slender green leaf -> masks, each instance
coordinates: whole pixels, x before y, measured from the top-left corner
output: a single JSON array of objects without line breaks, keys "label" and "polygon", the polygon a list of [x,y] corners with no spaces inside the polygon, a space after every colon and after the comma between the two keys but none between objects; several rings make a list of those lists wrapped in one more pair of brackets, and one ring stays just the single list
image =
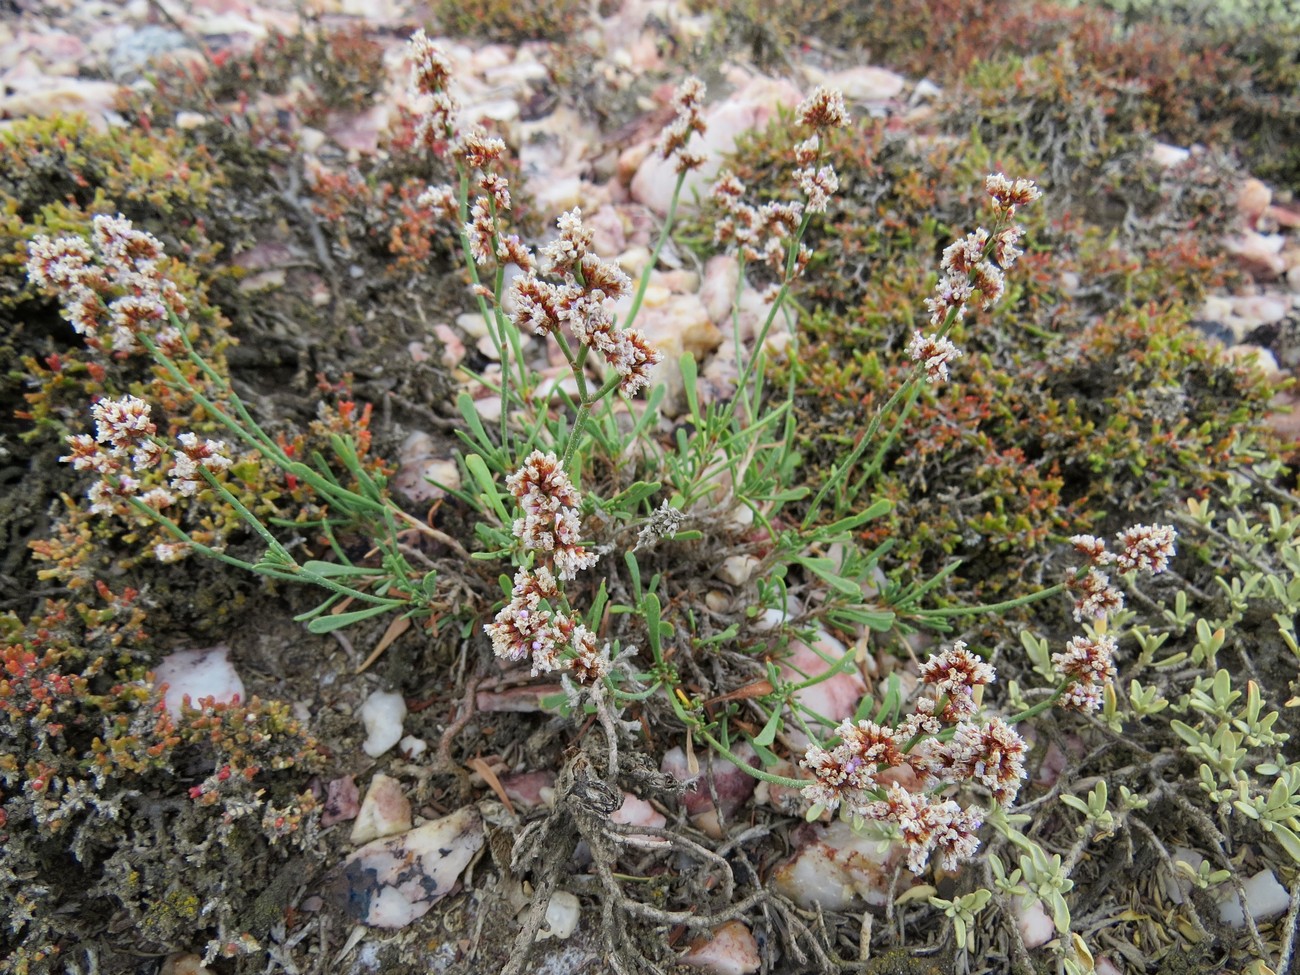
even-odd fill
[{"label": "slender green leaf", "polygon": [[771,746],[781,726],[782,720],[782,710],[779,706],[774,708],[771,715],[758,735],[751,738],[753,745],[766,747]]},{"label": "slender green leaf", "polygon": [[336,614],[317,617],[311,620],[308,625],[309,632],[320,635],[334,631],[388,612],[396,608],[396,604],[384,604],[367,607],[363,609]]}]

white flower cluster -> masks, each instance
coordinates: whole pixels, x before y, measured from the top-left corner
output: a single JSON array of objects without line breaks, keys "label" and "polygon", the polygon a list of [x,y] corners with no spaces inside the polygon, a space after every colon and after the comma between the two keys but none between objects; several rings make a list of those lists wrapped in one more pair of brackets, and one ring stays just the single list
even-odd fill
[{"label": "white flower cluster", "polygon": [[[92,471],[99,477],[88,491],[91,512],[101,514],[127,514],[131,498],[157,511],[175,504],[177,496],[192,497],[207,483],[205,473],[214,474],[232,466],[224,443],[212,439],[200,440],[194,433],[181,433],[176,446],[171,449],[173,462],[168,474],[169,489],[159,486],[143,491],[140,479],[134,476],[158,465],[167,454],[168,447],[158,435],[149,404],[138,397],[128,396],[117,400],[103,399],[91,406],[96,425],[96,436],[74,435],[67,438],[71,453],[59,458],[79,471]],[[161,545],[155,553],[161,561],[176,561],[188,548],[176,543]]]},{"label": "white flower cluster", "polygon": [[171,349],[180,346],[180,336],[171,319],[184,320],[189,312],[184,298],[159,269],[164,253],[161,243],[150,234],[136,229],[126,217],[101,215],[93,217],[91,240],[69,235],[53,238],[39,234],[28,244],[27,274],[32,283],[59,298],[63,315],[90,346],[125,355],[141,351],[140,335],[148,335],[156,345]]},{"label": "white flower cluster", "polygon": [[607,646],[599,646],[595,634],[563,610],[559,581],[573,579],[578,571],[594,566],[598,556],[581,545],[580,497],[555,456],[535,450],[506,482],[524,514],[514,522],[513,531],[527,549],[537,553],[538,563],[531,569],[523,568],[516,573],[510,601],[485,628],[497,656],[510,660],[530,660],[534,674],[565,668],[580,684],[592,685],[607,673],[611,665]]},{"label": "white flower cluster", "polygon": [[1040,198],[1041,193],[1032,181],[1024,179],[1011,180],[999,173],[987,176],[985,187],[995,213],[993,232],[981,227],[945,248],[941,264],[943,274],[932,296],[925,301],[932,333],[924,334],[917,329],[908,346],[908,355],[921,365],[930,383],[945,382],[949,376],[948,366],[961,353],[946,336],[954,324],[963,320],[968,306],[977,292],[981,298],[981,307],[988,308],[998,301],[1005,293],[1005,273],[1023,253],[1018,245],[1023,235],[1023,228],[1011,222],[1017,209]]}]

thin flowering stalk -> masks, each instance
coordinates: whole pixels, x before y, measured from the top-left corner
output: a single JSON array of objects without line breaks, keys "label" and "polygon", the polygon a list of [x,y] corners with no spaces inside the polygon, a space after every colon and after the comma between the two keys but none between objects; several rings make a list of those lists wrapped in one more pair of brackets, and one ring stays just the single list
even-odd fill
[{"label": "thin flowering stalk", "polygon": [[912,612],[914,616],[924,619],[945,619],[994,613],[1034,603],[1068,590],[1068,583],[1058,583],[1035,592],[994,604],[928,609],[919,609]]},{"label": "thin flowering stalk", "polygon": [[641,275],[629,309],[622,324],[629,325],[634,322],[643,302],[652,272],[657,265],[660,254],[668,239],[675,221],[675,217],[687,173],[683,171],[678,174],[665,218],[649,260]]}]

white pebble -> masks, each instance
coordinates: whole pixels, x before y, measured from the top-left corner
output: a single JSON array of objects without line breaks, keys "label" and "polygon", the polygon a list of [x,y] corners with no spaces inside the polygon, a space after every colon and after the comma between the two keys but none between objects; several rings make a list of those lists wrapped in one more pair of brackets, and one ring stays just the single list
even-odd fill
[{"label": "white pebble", "polygon": [[550,938],[565,940],[571,936],[576,929],[580,916],[580,904],[578,898],[570,892],[557,890],[551,897],[547,907],[544,926],[538,933],[538,941]]},{"label": "white pebble", "polygon": [[229,648],[222,643],[214,647],[176,652],[163,659],[154,669],[156,686],[168,685],[163,700],[168,714],[174,718],[180,718],[182,702],[187,696],[192,706],[197,708],[201,699],[213,697],[219,704],[245,700],[245,686],[229,659]]},{"label": "white pebble", "polygon": [[[1289,892],[1278,881],[1272,870],[1264,869],[1243,882],[1246,906],[1255,921],[1281,914],[1289,907]],[[1232,885],[1226,884],[1221,887],[1222,892],[1219,907],[1219,917],[1222,922],[1234,928],[1242,928],[1245,923],[1238,894]]]},{"label": "white pebble", "polygon": [[369,696],[361,708],[360,715],[368,736],[362,747],[367,755],[376,758],[392,748],[403,736],[403,723],[407,710],[403,697],[398,693],[378,691]]},{"label": "white pebble", "polygon": [[1016,923],[1026,948],[1031,949],[1041,946],[1053,938],[1056,932],[1054,923],[1039,900],[1031,896],[1029,904],[1022,903],[1017,906]]}]

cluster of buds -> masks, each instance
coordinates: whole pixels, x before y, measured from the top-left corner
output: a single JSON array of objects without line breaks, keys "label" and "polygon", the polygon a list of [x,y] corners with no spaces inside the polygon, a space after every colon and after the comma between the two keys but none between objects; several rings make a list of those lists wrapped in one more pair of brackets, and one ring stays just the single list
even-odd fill
[{"label": "cluster of buds", "polygon": [[619,390],[630,396],[649,385],[651,371],[663,355],[649,343],[638,329],[617,326],[610,303],[631,291],[631,281],[621,269],[591,253],[592,235],[582,222],[580,209],[575,209],[557,218],[558,236],[541,250],[550,275],[563,278],[559,283],[546,280],[528,266],[529,273],[519,276],[512,287],[514,308],[509,317],[520,330],[542,336],[570,333],[581,345],[600,354],[619,378]]},{"label": "cluster of buds", "polygon": [[[1170,525],[1135,525],[1116,534],[1116,551],[1109,550],[1104,540],[1091,535],[1075,535],[1070,540],[1076,551],[1087,559],[1087,565],[1072,573],[1068,585],[1075,595],[1073,615],[1077,622],[1087,618],[1102,620],[1123,609],[1124,598],[1103,568],[1115,567],[1122,574],[1142,572],[1154,575],[1165,571],[1175,554],[1176,530]],[[1076,636],[1067,643],[1065,650],[1052,655],[1052,663],[1064,684],[1058,703],[1064,708],[1083,711],[1097,711],[1103,703],[1106,688],[1114,679],[1117,673],[1113,660],[1116,644],[1113,638],[1102,633],[1090,636]]]},{"label": "cluster of buds", "polygon": [[[430,212],[460,223],[467,249],[475,264],[485,269],[515,266],[523,271],[512,284],[511,320],[522,331],[542,336],[567,332],[584,346],[600,354],[619,378],[619,389],[630,396],[649,385],[649,372],[662,358],[638,330],[617,327],[610,304],[631,290],[631,282],[622,270],[591,253],[593,234],[583,225],[581,211],[576,208],[558,217],[558,235],[540,251],[543,268],[525,242],[502,229],[505,214],[511,209],[510,187],[505,177],[495,170],[507,147],[500,138],[490,137],[475,126],[463,130],[454,122],[455,103],[445,91],[451,67],[444,54],[420,31],[410,41],[415,94],[433,97],[432,121],[421,123],[442,142],[450,143],[452,155],[473,178],[478,192],[468,211],[468,220],[461,221],[457,193],[449,186],[430,187],[419,196],[416,204]],[[686,138],[704,128],[699,116],[704,86],[685,84],[678,96]],[[495,297],[489,289],[476,285],[476,294],[490,302]],[[541,277],[541,269],[554,280]]]},{"label": "cluster of buds", "polygon": [[840,743],[831,748],[811,745],[801,763],[816,779],[801,791],[818,812],[844,806],[853,817],[895,826],[907,847],[909,870],[919,873],[933,854],[938,856],[941,867],[951,870],[959,860],[973,855],[978,846],[977,832],[984,819],[979,809],[932,796],[935,791],[958,783],[975,783],[987,789],[995,802],[1007,807],[1014,801],[1025,773],[1023,761],[1027,746],[1019,734],[998,716],[977,724],[977,689],[995,680],[994,669],[959,642],[927,660],[920,677],[934,695],[919,698],[913,711],[893,728],[865,721],[846,720],[835,730]]},{"label": "cluster of buds", "polygon": [[534,674],[567,668],[579,684],[593,685],[610,670],[609,649],[600,647],[592,631],[564,611],[559,581],[573,579],[578,571],[593,566],[599,556],[580,545],[580,496],[554,455],[535,450],[506,482],[524,515],[513,524],[513,534],[538,557],[533,568],[521,568],[516,575],[510,601],[485,628],[497,656],[513,661],[530,660]]},{"label": "cluster of buds", "polygon": [[676,111],[673,121],[664,129],[656,143],[656,147],[663,159],[676,158],[677,173],[681,174],[699,168],[705,161],[702,156],[687,151],[686,147],[694,134],[702,135],[708,130],[701,113],[707,88],[701,80],[693,76],[685,79],[675,92],[673,98],[673,105]]},{"label": "cluster of buds", "polygon": [[[744,202],[748,189],[733,173],[723,171],[711,189],[710,198],[723,212],[715,225],[714,242],[723,245],[734,244],[745,261],[766,263],[776,274],[783,275],[786,271],[790,241],[798,235],[807,214],[825,212],[831,198],[839,187],[838,175],[829,163],[820,163],[822,130],[850,125],[850,120],[840,93],[821,86],[795,110],[801,123],[815,131],[794,149],[794,179],[806,197],[806,202],[772,202],[756,207]],[[802,243],[795,258],[794,274],[802,272],[812,254]]]},{"label": "cluster of buds", "polygon": [[[96,425],[96,435],[80,434],[67,437],[70,452],[59,460],[72,464],[76,470],[93,472],[99,476],[88,492],[91,513],[126,513],[132,498],[157,511],[175,504],[177,496],[192,497],[206,482],[204,471],[214,474],[232,466],[223,442],[212,440],[201,440],[190,432],[181,434],[175,447],[171,448],[172,465],[168,473],[169,488],[158,486],[143,491],[141,481],[135,476],[159,465],[167,454],[168,447],[158,436],[149,404],[138,397],[127,396],[117,400],[103,399],[91,406]],[[174,561],[183,548],[164,544],[156,554],[162,561]]]},{"label": "cluster of buds", "polygon": [[1103,618],[1121,610],[1124,604],[1123,594],[1111,584],[1109,577],[1102,569],[1113,566],[1122,574],[1144,572],[1154,575],[1167,570],[1170,559],[1175,555],[1176,530],[1172,526],[1150,525],[1135,525],[1118,533],[1116,537],[1117,551],[1108,550],[1104,541],[1091,535],[1075,535],[1070,540],[1076,551],[1088,559],[1088,565],[1070,581],[1070,588],[1077,593],[1073,616],[1078,622],[1085,618]]},{"label": "cluster of buds", "polygon": [[608,647],[599,647],[595,633],[561,609],[561,594],[554,576],[546,566],[539,566],[532,569],[521,569],[516,573],[510,601],[485,628],[497,656],[510,661],[530,660],[533,675],[566,668],[578,683],[588,686],[595,684],[610,670]]},{"label": "cluster of buds", "polygon": [[921,365],[929,382],[938,383],[948,380],[950,364],[962,353],[947,337],[948,331],[965,316],[966,309],[978,292],[982,308],[988,308],[1001,298],[1005,290],[1005,273],[1023,253],[1018,245],[1023,235],[1023,228],[1012,222],[1018,208],[1040,199],[1041,192],[1030,179],[1011,180],[1000,172],[987,176],[985,186],[994,214],[992,231],[980,228],[945,248],[941,265],[943,274],[932,297],[925,300],[930,315],[929,324],[934,331],[928,334],[916,331],[907,348],[909,356]]},{"label": "cluster of buds", "polygon": [[446,89],[451,75],[451,64],[443,51],[420,28],[410,37],[408,53],[412,68],[410,93],[415,99],[427,102],[420,115],[416,133],[417,141],[432,151],[456,138],[459,105]]},{"label": "cluster of buds", "polygon": [[39,234],[28,244],[27,274],[32,283],[59,298],[64,316],[91,347],[124,356],[140,351],[142,333],[163,349],[180,349],[182,340],[171,320],[188,316],[186,301],[173,284],[161,274],[160,263],[165,255],[161,243],[148,233],[135,229],[130,221],[121,216],[98,215],[93,218],[91,240],[69,235],[53,239]]}]

